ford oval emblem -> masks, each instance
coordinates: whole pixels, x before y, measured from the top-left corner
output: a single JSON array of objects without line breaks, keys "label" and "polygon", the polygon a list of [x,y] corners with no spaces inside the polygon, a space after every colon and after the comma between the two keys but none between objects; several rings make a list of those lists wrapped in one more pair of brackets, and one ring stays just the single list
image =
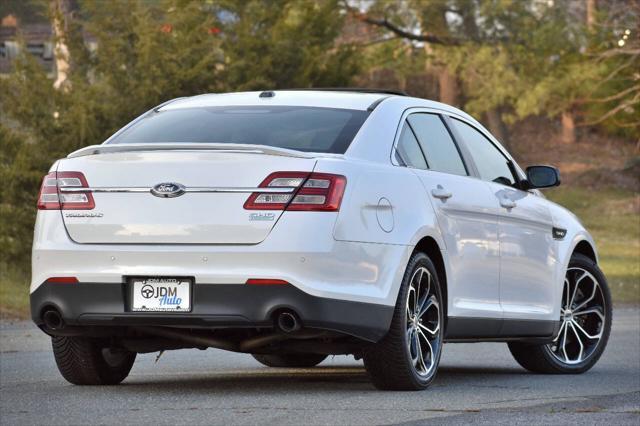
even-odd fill
[{"label": "ford oval emblem", "polygon": [[183,185],[176,183],[160,183],[152,187],[150,191],[152,195],[163,198],[172,198],[177,197],[182,195],[187,191]]}]

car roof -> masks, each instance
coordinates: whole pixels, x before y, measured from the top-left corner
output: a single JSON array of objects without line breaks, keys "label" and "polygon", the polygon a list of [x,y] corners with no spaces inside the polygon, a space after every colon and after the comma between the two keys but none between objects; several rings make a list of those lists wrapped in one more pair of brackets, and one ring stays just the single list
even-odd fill
[{"label": "car roof", "polygon": [[198,95],[174,100],[159,107],[158,110],[169,110],[185,108],[194,108],[216,106],[258,106],[267,105],[316,107],[365,110],[375,107],[378,103],[387,98],[402,98],[418,107],[428,107],[458,112],[458,110],[448,105],[433,101],[405,96],[397,92],[382,90],[378,93],[372,89],[321,89],[317,90],[311,89],[298,89],[292,90],[258,91]]},{"label": "car roof", "polygon": [[[217,106],[260,106],[267,105],[316,107],[365,110],[371,105],[382,98],[390,96],[390,94],[361,92],[297,90],[276,90],[274,91],[258,91],[199,95],[185,98],[181,98],[160,107],[160,110],[168,110],[186,108],[197,108]],[[269,96],[259,96],[264,93]]]}]

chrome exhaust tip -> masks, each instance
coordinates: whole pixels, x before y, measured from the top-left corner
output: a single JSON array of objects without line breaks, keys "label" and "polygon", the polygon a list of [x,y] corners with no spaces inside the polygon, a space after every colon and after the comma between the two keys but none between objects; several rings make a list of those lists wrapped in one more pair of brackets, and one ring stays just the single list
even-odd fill
[{"label": "chrome exhaust tip", "polygon": [[295,313],[286,311],[280,313],[277,317],[276,324],[278,329],[285,333],[290,333],[296,331],[298,331],[301,327],[300,321]]},{"label": "chrome exhaust tip", "polygon": [[46,327],[51,330],[60,330],[64,328],[64,321],[61,315],[57,310],[53,309],[49,309],[43,313],[42,319]]}]

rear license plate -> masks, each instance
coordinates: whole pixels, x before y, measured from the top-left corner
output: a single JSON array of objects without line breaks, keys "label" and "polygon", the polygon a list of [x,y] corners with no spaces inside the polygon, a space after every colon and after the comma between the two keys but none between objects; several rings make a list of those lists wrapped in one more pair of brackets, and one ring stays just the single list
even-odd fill
[{"label": "rear license plate", "polygon": [[132,311],[141,312],[189,312],[191,309],[191,280],[184,278],[131,278],[132,290]]}]

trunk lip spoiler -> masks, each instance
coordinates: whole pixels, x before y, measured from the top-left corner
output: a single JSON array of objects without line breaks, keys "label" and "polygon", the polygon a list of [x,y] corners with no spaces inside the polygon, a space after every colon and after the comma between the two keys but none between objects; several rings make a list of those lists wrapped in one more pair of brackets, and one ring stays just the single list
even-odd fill
[{"label": "trunk lip spoiler", "polygon": [[342,158],[344,154],[320,153],[305,152],[282,148],[253,144],[211,143],[133,143],[131,144],[115,144],[111,145],[107,144],[86,146],[67,155],[67,158],[74,158],[93,155],[113,153],[132,152],[173,151],[207,151],[241,153],[249,153],[280,156],[311,159],[321,156]]}]

